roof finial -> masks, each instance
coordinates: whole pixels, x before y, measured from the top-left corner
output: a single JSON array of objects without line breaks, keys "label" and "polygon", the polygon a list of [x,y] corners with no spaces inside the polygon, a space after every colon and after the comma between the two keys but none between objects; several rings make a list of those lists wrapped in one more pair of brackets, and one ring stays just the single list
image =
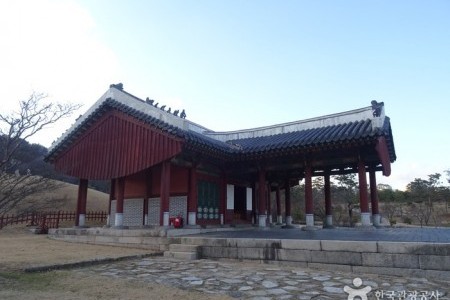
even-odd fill
[{"label": "roof finial", "polygon": [[123,84],[121,83],[117,83],[119,84],[112,84],[111,83],[110,88],[115,88],[121,90],[123,90]]},{"label": "roof finial", "polygon": [[377,102],[376,100],[372,100],[371,103],[373,115],[375,117],[380,117],[382,109],[383,105],[384,107],[384,102]]}]

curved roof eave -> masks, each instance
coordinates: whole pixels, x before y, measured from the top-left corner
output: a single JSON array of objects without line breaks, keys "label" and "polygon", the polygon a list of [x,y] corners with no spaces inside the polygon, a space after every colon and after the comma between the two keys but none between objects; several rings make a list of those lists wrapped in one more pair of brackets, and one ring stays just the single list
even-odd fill
[{"label": "curved roof eave", "polygon": [[384,105],[379,116],[374,116],[371,106],[355,110],[304,120],[244,130],[225,132],[214,132],[198,124],[171,114],[153,106],[113,85],[94,105],[69,128],[50,148],[46,160],[51,160],[57,153],[70,146],[72,140],[82,133],[84,128],[104,110],[110,108],[117,109],[159,129],[183,139],[190,148],[208,152],[221,153],[228,156],[257,153],[266,153],[284,149],[307,148],[317,146],[331,145],[371,138],[382,135],[386,137],[391,162],[395,161],[396,157],[389,117],[384,116]]}]

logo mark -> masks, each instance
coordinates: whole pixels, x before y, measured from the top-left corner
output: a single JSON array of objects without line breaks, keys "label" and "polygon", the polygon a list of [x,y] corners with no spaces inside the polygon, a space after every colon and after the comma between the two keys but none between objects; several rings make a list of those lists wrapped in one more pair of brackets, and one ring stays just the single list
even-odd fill
[{"label": "logo mark", "polygon": [[353,284],[356,288],[351,287],[346,285],[343,289],[348,295],[348,300],[354,300],[356,296],[357,297],[356,299],[364,300],[368,300],[367,295],[372,289],[369,285],[363,288],[359,288],[362,284],[362,279],[357,277],[353,279]]}]

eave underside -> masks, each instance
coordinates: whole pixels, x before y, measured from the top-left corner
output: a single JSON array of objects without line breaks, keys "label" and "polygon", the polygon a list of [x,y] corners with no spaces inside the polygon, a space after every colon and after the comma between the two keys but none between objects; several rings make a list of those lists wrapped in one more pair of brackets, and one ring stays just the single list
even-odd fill
[{"label": "eave underside", "polygon": [[[293,133],[255,140],[255,145],[248,139],[243,142],[243,149],[228,143],[213,140],[200,134],[178,130],[165,126],[156,126],[152,120],[132,115],[121,106],[111,107],[115,102],[111,100],[109,104],[97,111],[87,123],[74,133],[74,137],[52,154],[50,161],[55,164],[56,169],[68,175],[86,179],[109,179],[123,177],[144,170],[169,159],[185,165],[200,164],[212,166],[213,171],[244,180],[250,180],[259,169],[264,168],[276,179],[287,177],[302,179],[306,163],[312,166],[314,174],[339,174],[356,173],[356,167],[359,161],[363,160],[367,167],[382,171],[385,176],[390,175],[390,164],[395,158],[389,119],[385,124],[384,133],[388,132],[387,136],[372,133],[369,121],[356,122],[342,126],[339,135],[327,136],[332,128],[311,130],[306,133]],[[304,140],[300,137],[304,134],[308,139]],[[324,136],[327,142],[323,142]]]},{"label": "eave underside", "polygon": [[377,141],[373,141],[360,144],[355,143],[337,146],[307,149],[298,148],[285,151],[266,153],[262,153],[258,155],[235,157],[220,157],[220,155],[205,155],[192,149],[183,151],[177,158],[178,162],[190,166],[194,164],[205,168],[210,172],[216,172],[218,175],[223,174],[231,178],[245,182],[251,183],[254,179],[258,170],[263,169],[268,173],[268,180],[274,182],[289,179],[302,179],[304,176],[304,172],[306,164],[310,164],[313,170],[313,176],[320,176],[326,173],[333,175],[357,173],[357,167],[359,160],[363,160],[368,169],[384,172],[385,167],[382,162],[376,149]]}]

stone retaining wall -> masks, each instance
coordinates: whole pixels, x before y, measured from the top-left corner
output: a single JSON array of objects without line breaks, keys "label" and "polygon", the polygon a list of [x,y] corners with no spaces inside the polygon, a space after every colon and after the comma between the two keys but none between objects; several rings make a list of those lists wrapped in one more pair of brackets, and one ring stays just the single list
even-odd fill
[{"label": "stone retaining wall", "polygon": [[[201,233],[210,230],[196,229],[168,230],[163,228],[130,229],[90,228],[84,229],[75,228],[71,229],[49,229],[49,238],[73,242],[144,248],[157,251],[167,251],[170,244],[185,244],[201,246],[200,257],[205,258],[223,258],[232,259],[255,260],[300,266],[312,268],[329,269],[346,272],[382,274],[387,275],[450,279],[450,243],[397,242],[375,241],[298,240],[290,239],[221,238],[185,236],[181,237],[176,235]],[[226,229],[209,229],[213,232]]]},{"label": "stone retaining wall", "polygon": [[179,236],[209,232],[236,230],[229,228],[188,228],[176,229],[157,226],[153,227],[132,229],[102,228],[69,228],[49,229],[48,236],[53,239],[74,242],[94,244],[119,246],[126,247],[143,248],[158,251],[164,251],[168,250],[170,244],[179,244],[180,240]]},{"label": "stone retaining wall", "polygon": [[217,239],[198,237],[181,237],[181,243],[186,244],[201,245],[201,258],[219,258],[242,259],[266,261],[275,261],[281,263],[294,263],[305,267],[316,268],[324,268],[356,273],[371,273],[389,275],[442,278],[450,279],[450,244],[446,243],[391,242],[312,240],[279,240],[227,238]]},{"label": "stone retaining wall", "polygon": [[65,228],[61,229],[49,229],[49,237],[58,240],[63,240],[69,242],[73,242],[104,245],[120,246],[124,247],[143,248],[156,251],[164,251],[168,250],[170,244],[179,243],[180,239],[176,237],[167,237],[166,231],[162,229],[152,229],[140,230],[126,229],[122,230],[118,229],[100,228],[74,229]]}]

